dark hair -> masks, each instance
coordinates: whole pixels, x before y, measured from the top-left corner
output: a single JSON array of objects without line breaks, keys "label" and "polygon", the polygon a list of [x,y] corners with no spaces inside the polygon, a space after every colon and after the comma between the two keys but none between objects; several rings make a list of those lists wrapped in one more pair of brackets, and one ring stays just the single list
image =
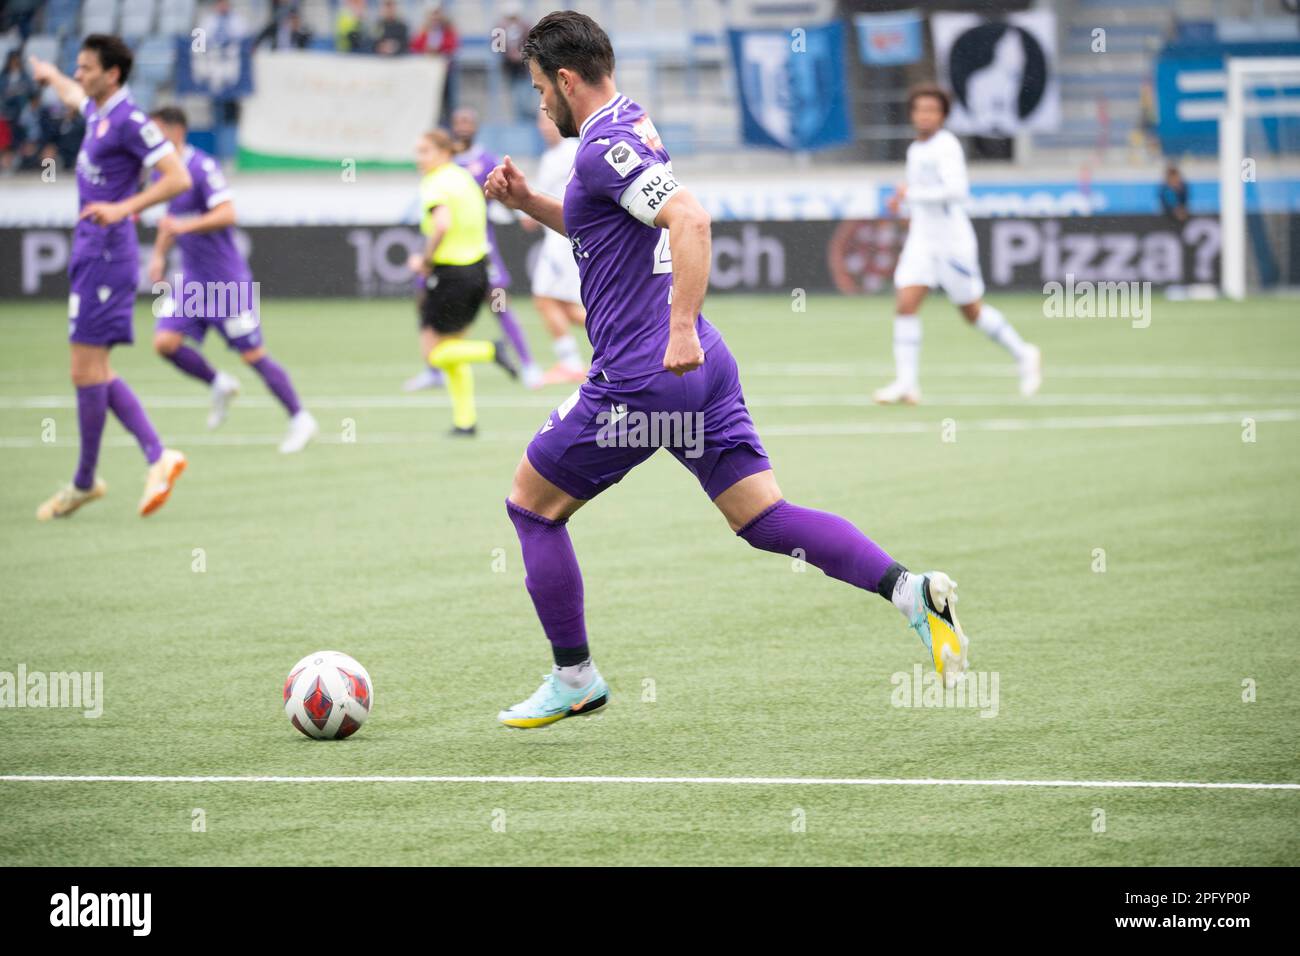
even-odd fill
[{"label": "dark hair", "polygon": [[608,35],[596,22],[586,15],[571,10],[562,10],[547,14],[532,27],[521,47],[521,55],[524,62],[535,61],[540,71],[553,80],[561,68],[573,70],[589,83],[598,83],[613,73],[615,61],[614,53]]},{"label": "dark hair", "polygon": [[115,67],[119,69],[119,85],[124,85],[127,81],[133,65],[133,54],[130,49],[120,37],[114,35],[92,34],[86,37],[80,49],[95,52],[97,55],[102,69],[106,71]]},{"label": "dark hair", "polygon": [[166,125],[177,126],[188,129],[188,123],[186,114],[179,106],[163,106],[151,112],[150,117]]},{"label": "dark hair", "polygon": [[929,97],[939,100],[945,118],[949,115],[951,104],[950,96],[943,88],[935,84],[926,84],[915,85],[908,91],[907,104],[909,114],[916,100],[922,98]]}]

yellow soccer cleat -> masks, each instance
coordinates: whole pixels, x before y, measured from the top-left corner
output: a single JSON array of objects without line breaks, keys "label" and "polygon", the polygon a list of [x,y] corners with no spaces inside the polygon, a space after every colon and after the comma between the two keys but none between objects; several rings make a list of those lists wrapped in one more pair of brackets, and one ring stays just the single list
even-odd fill
[{"label": "yellow soccer cleat", "polygon": [[942,572],[931,572],[924,575],[913,575],[913,609],[909,622],[911,627],[916,630],[930,651],[936,672],[943,676],[945,687],[955,687],[967,669],[969,642],[955,615],[956,583]]},{"label": "yellow soccer cleat", "polygon": [[101,498],[107,493],[107,485],[101,478],[96,478],[91,488],[84,491],[70,484],[61,489],[37,508],[36,517],[38,521],[48,521],[55,518],[68,517],[84,504]]},{"label": "yellow soccer cleat", "polygon": [[166,448],[160,457],[149,469],[144,490],[139,507],[141,517],[150,515],[157,510],[167,501],[176,480],[187,466],[187,460],[181,452]]}]

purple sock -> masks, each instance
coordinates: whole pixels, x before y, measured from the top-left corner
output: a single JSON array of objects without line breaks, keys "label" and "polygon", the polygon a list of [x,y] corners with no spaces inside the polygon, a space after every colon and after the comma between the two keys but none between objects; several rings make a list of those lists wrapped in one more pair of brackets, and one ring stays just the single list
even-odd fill
[{"label": "purple sock", "polygon": [[137,440],[149,464],[155,463],[161,455],[163,449],[162,444],[145,411],[134,393],[124,380],[115,377],[108,385],[107,390],[109,407],[122,424]]},{"label": "purple sock", "polygon": [[767,509],[740,529],[737,534],[754,547],[771,552],[799,556],[828,575],[863,589],[878,592],[882,581],[896,565],[892,558],[851,523],[837,515],[792,505],[783,499]]},{"label": "purple sock", "polygon": [[178,349],[166,357],[181,371],[210,385],[216,377],[216,372],[200,352],[186,345],[181,345]]},{"label": "purple sock", "polygon": [[565,666],[581,662],[588,657],[581,572],[564,522],[544,518],[507,500],[507,509],[520,541],[526,574],[525,583],[547,638],[551,642],[556,663]]},{"label": "purple sock", "polygon": [[523,365],[532,365],[532,357],[525,336],[519,323],[512,311],[508,307],[497,313],[497,317],[502,328]]},{"label": "purple sock", "polygon": [[86,491],[93,487],[95,471],[108,407],[108,383],[76,387],[80,441],[80,455],[73,482],[78,489]]},{"label": "purple sock", "polygon": [[253,368],[263,379],[268,388],[286,409],[291,416],[297,414],[302,408],[289,376],[285,369],[267,355],[252,364]]}]

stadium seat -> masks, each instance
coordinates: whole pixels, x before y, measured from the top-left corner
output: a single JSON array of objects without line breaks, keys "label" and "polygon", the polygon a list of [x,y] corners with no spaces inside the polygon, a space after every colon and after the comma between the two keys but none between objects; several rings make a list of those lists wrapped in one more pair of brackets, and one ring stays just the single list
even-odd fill
[{"label": "stadium seat", "polygon": [[45,61],[59,63],[60,40],[57,36],[46,34],[30,36],[24,48],[24,63],[26,67],[26,56],[33,55]]},{"label": "stadium seat", "polygon": [[50,34],[61,36],[77,33],[79,14],[81,5],[79,0],[49,0],[44,9],[44,32]]},{"label": "stadium seat", "polygon": [[195,0],[160,0],[158,32],[167,35],[180,35],[189,34],[195,25]]},{"label": "stadium seat", "polygon": [[77,56],[81,45],[81,38],[75,33],[62,38],[57,64],[62,72],[70,76],[75,73]]},{"label": "stadium seat", "polygon": [[141,38],[150,35],[153,31],[156,9],[156,0],[122,0],[120,29],[122,37]]},{"label": "stadium seat", "polygon": [[118,0],[85,0],[81,10],[80,32],[83,37],[92,33],[111,34],[116,34],[119,15]]},{"label": "stadium seat", "polygon": [[141,82],[146,82],[154,86],[170,85],[174,71],[176,53],[174,37],[153,35],[147,38],[142,42],[136,51],[135,72]]}]

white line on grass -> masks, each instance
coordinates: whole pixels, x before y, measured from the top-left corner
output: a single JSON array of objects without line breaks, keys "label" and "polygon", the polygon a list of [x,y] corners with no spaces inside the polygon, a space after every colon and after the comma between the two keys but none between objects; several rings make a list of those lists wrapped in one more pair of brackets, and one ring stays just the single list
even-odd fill
[{"label": "white line on grass", "polygon": [[[1300,394],[1254,395],[1237,393],[1219,394],[1171,394],[1056,393],[1040,395],[1029,401],[1013,394],[947,394],[929,391],[925,408],[938,409],[948,406],[1007,408],[1084,407],[1159,408],[1283,405],[1300,405]],[[441,394],[425,396],[373,395],[312,397],[310,404],[313,409],[388,409],[403,410],[451,407],[448,398]],[[866,393],[830,394],[791,394],[752,395],[746,400],[752,408],[800,408],[874,407],[877,403]],[[480,407],[548,411],[556,406],[559,393],[533,396],[483,395],[475,399]],[[0,410],[63,410],[76,408],[76,397],[62,394],[18,397],[0,396]],[[150,408],[187,409],[207,409],[211,403],[207,395],[145,395],[143,401]],[[280,404],[268,396],[252,396],[239,399],[239,408],[278,409]]]},{"label": "white line on grass", "polygon": [[[958,423],[963,430],[982,432],[1119,429],[1225,425],[1239,426],[1247,416],[1258,423],[1272,422],[1283,423],[1300,421],[1300,409],[1274,409],[1202,413],[983,419],[961,418]],[[760,429],[763,436],[790,437],[919,434],[937,433],[942,426],[938,419],[926,421],[811,423],[765,425]],[[441,429],[431,427],[428,431],[404,432],[372,432],[363,428],[348,442],[340,435],[323,434],[315,441],[328,445],[360,444],[405,445],[449,442]],[[276,445],[283,439],[278,434],[197,433],[170,437],[176,447],[203,446],[243,446]],[[46,443],[36,436],[0,436],[0,449],[63,448],[77,446],[75,438]],[[528,441],[535,432],[506,429],[481,434],[477,441],[520,443]],[[103,444],[110,447],[134,447],[136,442],[129,434],[106,437]]]},{"label": "white line on grass", "polygon": [[584,784],[695,785],[822,786],[915,786],[919,787],[954,786],[1108,789],[1278,790],[1300,791],[1300,783],[1145,781],[1035,780],[912,778],[721,777],[600,776],[457,775],[307,776],[252,776],[76,775],[0,775],[0,783],[151,783],[158,784],[259,783],[282,784],[368,783],[455,784]]}]

